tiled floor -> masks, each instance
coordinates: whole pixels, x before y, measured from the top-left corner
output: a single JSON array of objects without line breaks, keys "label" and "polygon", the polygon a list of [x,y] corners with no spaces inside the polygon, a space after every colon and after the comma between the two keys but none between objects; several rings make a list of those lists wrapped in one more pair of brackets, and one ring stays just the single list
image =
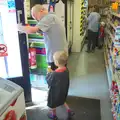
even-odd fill
[{"label": "tiled floor", "polygon": [[[57,114],[58,120],[101,120],[100,111],[100,102],[99,100],[84,98],[76,97],[72,96],[68,96],[67,101],[67,102],[75,113],[75,115],[71,117],[73,118],[71,119],[68,118],[68,113],[65,107],[63,106],[58,107],[57,110]],[[32,108],[28,109],[27,110],[27,119],[30,120],[50,120],[47,116],[49,109],[45,106],[47,105],[42,103],[44,103],[44,101],[42,102],[41,100],[41,104],[38,105],[40,106],[37,106],[33,105]]]},{"label": "tiled floor", "polygon": [[101,120],[112,120],[111,107],[110,99],[109,95],[109,91],[107,79],[105,68],[104,60],[103,55],[103,51],[97,49],[95,53],[89,53],[89,54],[84,51],[86,50],[83,50],[83,52],[79,54],[78,53],[72,54],[69,60],[69,67],[71,75],[71,81],[70,92],[69,94],[71,95],[83,97],[97,99],[99,99],[101,104]]},{"label": "tiled floor", "polygon": [[[86,53],[83,49],[83,52],[81,53],[74,53],[70,56],[69,63],[68,67],[69,66],[71,82],[70,88],[69,95],[75,96],[89,98],[98,99],[100,100],[101,108],[101,120],[112,120],[111,107],[110,99],[109,94],[109,90],[108,86],[106,73],[105,68],[103,55],[103,51],[97,49],[95,53],[89,53],[91,54]],[[47,103],[44,102],[44,100],[40,102],[40,98],[37,102],[36,100],[38,99],[38,94],[36,90],[34,89],[31,90],[36,94],[33,94],[33,101],[39,104],[39,106],[43,106]],[[43,96],[47,96],[47,94],[45,91],[41,91],[41,98],[43,98]],[[43,86],[46,87],[46,86],[47,85]],[[37,83],[36,86],[38,85]]]}]

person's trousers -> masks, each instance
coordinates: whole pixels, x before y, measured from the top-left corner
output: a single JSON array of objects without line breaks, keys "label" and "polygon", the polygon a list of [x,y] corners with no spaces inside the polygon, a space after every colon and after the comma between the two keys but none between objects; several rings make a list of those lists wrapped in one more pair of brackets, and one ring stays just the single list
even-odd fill
[{"label": "person's trousers", "polygon": [[90,30],[88,30],[88,44],[87,48],[88,46],[87,50],[90,51],[91,50],[95,50],[96,45],[98,36],[98,32],[94,32]]},{"label": "person's trousers", "polygon": [[102,37],[98,39],[98,47],[103,45],[104,43],[104,37]]}]

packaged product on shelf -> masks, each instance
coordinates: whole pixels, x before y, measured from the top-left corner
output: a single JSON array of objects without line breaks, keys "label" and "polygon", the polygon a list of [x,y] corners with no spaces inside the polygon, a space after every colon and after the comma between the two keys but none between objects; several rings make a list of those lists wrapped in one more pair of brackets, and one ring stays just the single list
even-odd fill
[{"label": "packaged product on shelf", "polygon": [[116,62],[116,66],[115,64],[116,70],[120,70],[120,59],[117,59]]},{"label": "packaged product on shelf", "polygon": [[120,100],[119,96],[119,92],[117,82],[116,81],[112,81],[111,90],[110,92],[111,94],[112,107],[111,112],[112,110],[113,118],[114,120],[118,120],[118,116],[120,115],[120,104],[119,100]]},{"label": "packaged product on shelf", "polygon": [[[44,36],[42,31],[39,31],[39,33],[29,34],[28,33],[28,38],[31,39],[44,39]],[[34,26],[38,23],[37,22],[36,20],[29,19],[28,21],[28,25],[33,26]]]},{"label": "packaged product on shelf", "polygon": [[115,32],[120,34],[120,26],[117,26]]},{"label": "packaged product on shelf", "polygon": [[37,68],[36,57],[36,49],[32,46],[35,46],[33,44],[35,43],[31,43],[30,45],[29,52],[29,64],[31,69],[36,69]]},{"label": "packaged product on shelf", "polygon": [[120,23],[118,19],[115,19],[114,24],[116,26],[120,25]]},{"label": "packaged product on shelf", "polygon": [[117,11],[118,7],[118,3],[116,2],[114,3],[112,3],[112,9],[113,11]]}]

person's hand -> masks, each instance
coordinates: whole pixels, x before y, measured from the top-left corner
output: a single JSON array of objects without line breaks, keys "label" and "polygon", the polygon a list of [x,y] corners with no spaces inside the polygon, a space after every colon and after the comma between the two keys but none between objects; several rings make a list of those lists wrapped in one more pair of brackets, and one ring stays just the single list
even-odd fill
[{"label": "person's hand", "polygon": [[21,31],[22,27],[22,24],[17,24],[17,27],[18,31]]},{"label": "person's hand", "polygon": [[53,72],[53,69],[52,71],[51,67],[48,66],[47,71],[47,73]]}]

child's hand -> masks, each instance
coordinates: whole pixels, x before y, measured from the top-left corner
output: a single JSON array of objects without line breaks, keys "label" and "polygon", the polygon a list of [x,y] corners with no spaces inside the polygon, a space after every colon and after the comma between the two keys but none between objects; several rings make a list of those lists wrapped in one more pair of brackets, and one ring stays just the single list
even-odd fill
[{"label": "child's hand", "polygon": [[48,66],[47,73],[53,72],[53,69],[52,71],[51,67]]}]

